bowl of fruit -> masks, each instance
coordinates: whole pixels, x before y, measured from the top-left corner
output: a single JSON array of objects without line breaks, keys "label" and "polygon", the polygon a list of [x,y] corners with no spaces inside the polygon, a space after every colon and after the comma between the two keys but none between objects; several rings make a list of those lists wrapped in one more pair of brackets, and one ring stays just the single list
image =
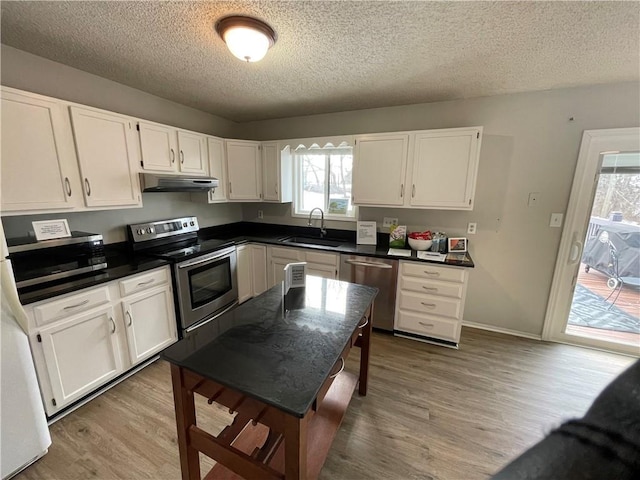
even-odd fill
[{"label": "bowl of fruit", "polygon": [[425,251],[429,249],[432,245],[432,236],[430,231],[426,231],[424,232],[412,232],[408,234],[408,242],[411,249],[418,251]]}]

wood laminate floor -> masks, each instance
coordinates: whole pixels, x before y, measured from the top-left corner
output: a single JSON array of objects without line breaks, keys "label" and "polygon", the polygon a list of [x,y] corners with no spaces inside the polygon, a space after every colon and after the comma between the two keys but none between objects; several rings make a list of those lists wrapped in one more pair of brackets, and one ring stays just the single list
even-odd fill
[{"label": "wood laminate floor", "polygon": [[[360,397],[355,393],[343,424],[335,440],[321,475],[322,480],[335,479],[484,479],[539,439],[565,419],[582,415],[600,391],[616,376],[633,362],[632,358],[577,347],[543,342],[464,328],[459,351],[380,334],[374,334],[368,396]],[[53,443],[48,454],[18,476],[16,480],[152,479],[180,479],[169,365],[158,361],[51,426]],[[206,400],[200,398],[198,420],[207,429],[222,429],[232,417],[222,408],[207,405]],[[347,368],[356,369],[358,351],[354,349]],[[213,463],[203,459],[203,476]]]}]

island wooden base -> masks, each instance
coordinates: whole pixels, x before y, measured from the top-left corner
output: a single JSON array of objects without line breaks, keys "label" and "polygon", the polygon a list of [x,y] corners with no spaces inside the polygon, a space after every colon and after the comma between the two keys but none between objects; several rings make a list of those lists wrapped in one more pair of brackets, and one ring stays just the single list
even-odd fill
[{"label": "island wooden base", "polygon": [[[313,439],[313,448],[308,449],[307,456],[307,478],[314,479],[318,477],[336,434],[341,424],[358,381],[357,376],[348,372],[342,372],[334,381],[318,409],[310,419],[307,432],[309,438]],[[254,427],[250,422],[231,445],[249,455],[257,448],[263,445],[269,433],[269,429],[263,425],[259,424]],[[218,463],[212,469],[204,478],[204,480],[243,480],[240,476]],[[284,445],[281,444],[268,466],[279,472],[284,472]]]}]

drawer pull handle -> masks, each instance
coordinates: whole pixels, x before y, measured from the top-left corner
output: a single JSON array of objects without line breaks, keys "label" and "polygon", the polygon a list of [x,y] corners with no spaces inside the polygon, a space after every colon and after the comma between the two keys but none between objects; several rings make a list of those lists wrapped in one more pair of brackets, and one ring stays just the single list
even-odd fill
[{"label": "drawer pull handle", "polygon": [[130,312],[128,311],[125,312],[129,319],[128,326],[131,327],[132,325],[132,317]]},{"label": "drawer pull handle", "polygon": [[343,358],[341,356],[340,358],[341,362],[341,366],[338,372],[332,375],[330,375],[330,378],[335,378],[344,370],[345,366],[345,362]]},{"label": "drawer pull handle", "polygon": [[88,178],[84,178],[85,188],[87,196],[90,196],[91,194],[91,187]]},{"label": "drawer pull handle", "polygon": [[367,317],[365,317],[365,320],[363,324],[357,326],[359,327],[356,328],[360,329],[364,328],[369,322],[369,318]]},{"label": "drawer pull handle", "polygon": [[428,275],[435,276],[440,276],[440,273],[438,272],[434,272],[426,270],[424,270],[424,273]]},{"label": "drawer pull handle", "polygon": [[421,302],[422,305],[430,308],[436,308],[436,304],[431,303]]},{"label": "drawer pull handle", "polygon": [[68,197],[71,197],[72,193],[72,191],[69,179],[68,177],[65,177],[64,181],[65,183],[66,190]]},{"label": "drawer pull handle", "polygon": [[85,300],[77,304],[66,306],[65,305],[64,310],[67,310],[77,308],[84,305],[88,304],[90,300],[88,299]]},{"label": "drawer pull handle", "polygon": [[111,317],[109,317],[110,323],[111,321],[112,327],[111,334],[114,334],[116,331],[116,325],[114,319]]},{"label": "drawer pull handle", "polygon": [[439,289],[435,287],[431,287],[423,286],[422,288],[429,291],[437,292],[438,290]]},{"label": "drawer pull handle", "polygon": [[175,163],[175,152],[173,148],[170,149],[171,159],[171,163]]},{"label": "drawer pull handle", "polygon": [[420,321],[421,322],[417,322],[421,325],[428,328],[433,328],[434,326],[434,324],[422,322]]},{"label": "drawer pull handle", "polygon": [[152,283],[156,280],[152,278],[152,279],[143,282],[139,282],[137,285],[138,287],[151,284]]},{"label": "drawer pull handle", "polygon": [[184,152],[181,150],[180,150],[181,164],[184,164],[185,163]]}]

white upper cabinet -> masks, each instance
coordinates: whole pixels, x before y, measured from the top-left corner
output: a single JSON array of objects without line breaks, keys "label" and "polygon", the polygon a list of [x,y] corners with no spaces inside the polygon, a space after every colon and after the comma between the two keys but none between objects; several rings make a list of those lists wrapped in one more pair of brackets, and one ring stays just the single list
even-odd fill
[{"label": "white upper cabinet", "polygon": [[139,122],[138,127],[140,138],[140,146],[142,165],[143,170],[166,172],[173,172],[177,170],[176,160],[177,156],[177,138],[174,129],[170,127],[153,123]]},{"label": "white upper cabinet", "polygon": [[0,205],[3,213],[13,211],[67,209],[83,205],[76,159],[73,147],[73,140],[65,106],[53,99],[15,90],[3,88],[1,95],[2,102],[1,193]]},{"label": "white upper cabinet", "polygon": [[403,206],[405,196],[405,178],[409,140],[409,134],[377,134],[356,136],[354,167],[353,172],[353,204],[360,205]]},{"label": "white upper cabinet", "polygon": [[210,176],[219,180],[219,186],[212,191],[210,190],[208,194],[208,199],[209,203],[227,202],[227,184],[228,182],[226,170],[224,139],[213,137],[207,137],[208,149],[208,156]]},{"label": "white upper cabinet", "polygon": [[266,202],[272,202],[287,203],[292,201],[293,188],[292,187],[293,178],[292,167],[292,156],[288,145],[281,148],[278,142],[262,142],[262,149],[263,187],[263,200]]},{"label": "white upper cabinet", "polygon": [[410,205],[424,208],[469,210],[473,209],[473,201],[477,172],[481,132],[482,128],[470,128],[468,129],[451,129],[422,132],[414,134],[413,159]]},{"label": "white upper cabinet", "polygon": [[353,202],[358,205],[389,206],[458,210],[472,210],[482,132],[482,127],[471,127],[388,134],[365,135],[356,137],[355,162],[353,177]]},{"label": "white upper cabinet", "polygon": [[207,174],[207,140],[205,135],[178,129],[169,126],[148,122],[139,121],[138,126],[140,141],[140,148],[142,164],[142,170],[146,172],[173,173],[180,173],[203,176]]},{"label": "white upper cabinet", "polygon": [[135,137],[130,119],[124,116],[87,108],[70,107],[73,128],[85,199],[87,206],[105,207],[110,206],[141,206],[141,194],[137,171],[137,152],[135,148]]},{"label": "white upper cabinet", "polygon": [[238,201],[261,201],[262,197],[262,161],[260,151],[260,142],[239,140],[226,140],[226,160],[228,180],[228,196],[229,200]]},{"label": "white upper cabinet", "polygon": [[207,154],[207,147],[206,136],[186,131],[178,130],[177,134],[178,138],[179,162],[179,172],[197,175],[207,175],[207,165],[208,161]]}]

